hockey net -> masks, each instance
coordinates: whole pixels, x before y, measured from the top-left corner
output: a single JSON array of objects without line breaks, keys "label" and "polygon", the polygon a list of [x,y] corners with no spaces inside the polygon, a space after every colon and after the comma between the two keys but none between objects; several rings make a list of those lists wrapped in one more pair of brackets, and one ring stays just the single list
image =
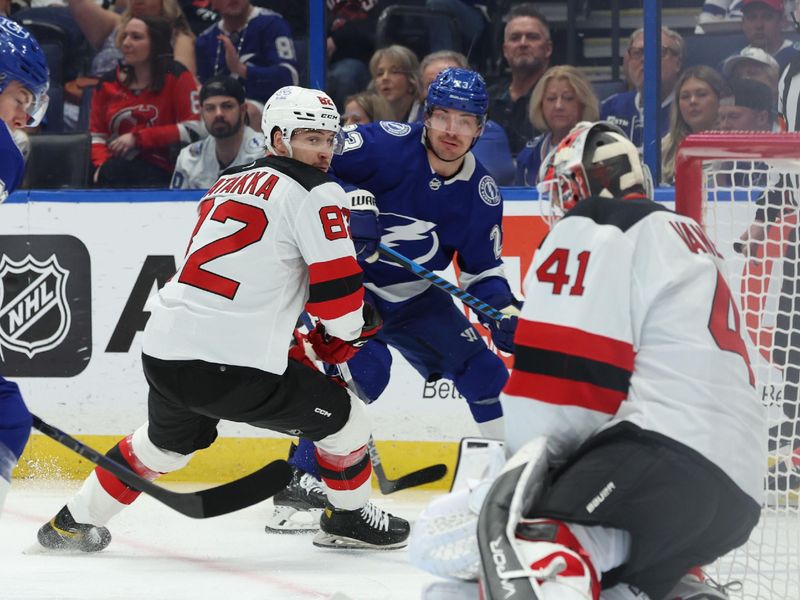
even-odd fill
[{"label": "hockey net", "polygon": [[[746,545],[717,561],[707,572],[721,584],[740,582],[726,588],[731,598],[766,600],[800,599],[800,429],[797,406],[800,375],[800,273],[798,245],[798,201],[800,197],[800,133],[704,133],[689,136],[682,144],[676,158],[676,211],[700,222],[727,260],[731,289],[738,297],[743,319],[743,335],[748,343],[759,396],[768,410],[768,431],[764,432],[770,450],[764,476],[766,497],[761,520]],[[763,226],[756,221],[761,209],[766,213]],[[752,235],[749,242],[741,238],[748,230]]]}]

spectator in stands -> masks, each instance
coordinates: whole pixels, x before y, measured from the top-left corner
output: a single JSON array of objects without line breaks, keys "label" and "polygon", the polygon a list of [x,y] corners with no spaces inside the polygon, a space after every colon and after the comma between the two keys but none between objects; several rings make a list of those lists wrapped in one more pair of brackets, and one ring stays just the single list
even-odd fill
[{"label": "spectator in stands", "polygon": [[542,133],[530,141],[517,157],[517,167],[514,185],[535,186],[538,182],[538,177],[540,165],[551,149],[555,148],[576,124],[581,121],[598,121],[599,101],[590,83],[577,68],[566,65],[549,68],[536,85],[532,94],[529,109],[529,117],[534,127]]},{"label": "spectator in stands", "polygon": [[170,187],[186,189],[207,189],[216,182],[221,172],[228,167],[245,164],[264,156],[264,137],[245,124],[247,114],[245,106],[245,91],[237,80],[226,75],[218,75],[207,80],[200,90],[200,104],[202,121],[209,136],[183,148],[178,156]]},{"label": "spectator in stands", "polygon": [[173,59],[171,43],[172,31],[170,23],[162,17],[142,17],[130,19],[122,31],[122,48],[124,63],[102,77],[93,96],[91,112],[92,160],[95,169],[94,182],[105,187],[168,187],[174,164],[170,159],[170,146],[181,142],[186,143],[199,139],[202,127],[198,120],[197,105],[197,85],[194,77],[184,66]]},{"label": "spectator in stands", "polygon": [[159,16],[167,20],[171,26],[171,42],[173,49],[174,58],[192,73],[196,73],[195,48],[195,38],[176,0],[145,0],[129,1],[121,15],[111,10],[105,9],[94,0],[69,0],[68,5],[71,12],[88,42],[97,52],[92,61],[91,74],[98,77],[114,69],[123,57],[120,49],[125,25],[134,17],[149,16]]},{"label": "spectator in stands", "polygon": [[[499,185],[510,185],[514,178],[514,162],[505,130],[496,121],[486,120],[483,130],[472,149],[472,153],[493,177]],[[463,54],[450,50],[442,50],[424,56],[420,64],[420,70],[422,82],[420,100],[423,105],[427,96],[429,86],[440,72],[449,67],[469,68],[468,60]],[[422,121],[424,115],[420,115],[419,120]]]},{"label": "spectator in stands", "polygon": [[[643,104],[644,72],[644,30],[640,28],[630,35],[627,52],[629,76],[634,86],[632,90],[612,95],[601,104],[600,119],[609,121],[620,127],[637,147],[641,149],[643,142]],[[671,107],[674,101],[674,88],[684,60],[684,42],[681,34],[662,26],[661,43],[661,73],[660,96],[661,102],[659,131],[663,137],[669,129]]]},{"label": "spectator in stands", "polygon": [[386,6],[393,3],[387,0],[374,0],[368,3],[356,0],[328,0],[327,5],[328,30],[327,43],[327,56],[329,60],[326,76],[326,90],[339,108],[344,105],[343,99],[366,88],[371,78],[368,64],[375,49],[375,35],[378,17]]},{"label": "spectator in stands", "polygon": [[750,46],[761,48],[773,56],[778,63],[779,69],[783,70],[790,60],[797,52],[791,41],[784,38],[783,31],[787,24],[783,0],[742,0],[742,28]]},{"label": "spectator in stands", "polygon": [[388,102],[393,112],[394,120],[402,122],[412,122],[422,119],[422,108],[419,100],[420,90],[419,63],[415,54],[409,48],[399,45],[392,45],[376,50],[370,60],[369,67],[372,79],[369,85],[369,89],[378,93]]},{"label": "spectator in stands", "polygon": [[375,121],[394,120],[394,115],[391,108],[385,99],[377,93],[364,91],[347,97],[343,102],[344,111],[341,116],[342,126],[364,124]]},{"label": "spectator in stands", "polygon": [[260,117],[264,102],[279,88],[289,85],[298,85],[298,71],[293,39],[288,23],[278,14],[270,10],[252,6],[249,0],[213,0],[212,5],[221,16],[221,20],[201,34],[197,41],[197,73],[201,84],[216,74],[232,75],[242,82],[246,92],[250,122],[260,130]]},{"label": "spectator in stands", "polygon": [[719,112],[719,129],[727,131],[769,131],[773,129],[773,101],[774,95],[768,87],[759,81],[748,79],[737,79],[729,82],[730,88],[729,93],[720,100]]},{"label": "spectator in stands", "polygon": [[510,72],[510,77],[502,80],[489,88],[490,104],[488,117],[501,125],[507,133],[512,153],[516,155],[535,134],[528,116],[528,108],[531,94],[534,87],[548,67],[552,53],[552,44],[548,22],[532,3],[514,4],[504,18],[505,26],[502,52]]},{"label": "spectator in stands", "polygon": [[777,89],[780,72],[778,64],[774,57],[761,48],[747,46],[741,50],[739,54],[728,57],[724,62],[722,68],[722,74],[729,82],[740,79],[753,79],[766,85],[772,92],[774,97],[777,98]]},{"label": "spectator in stands", "polygon": [[687,135],[718,128],[718,114],[721,98],[729,95],[728,86],[722,78],[713,68],[703,65],[691,67],[683,72],[677,82],[675,92],[676,100],[672,108],[669,133],[662,139],[662,167],[661,180],[668,185],[674,184],[675,156],[679,145]]}]

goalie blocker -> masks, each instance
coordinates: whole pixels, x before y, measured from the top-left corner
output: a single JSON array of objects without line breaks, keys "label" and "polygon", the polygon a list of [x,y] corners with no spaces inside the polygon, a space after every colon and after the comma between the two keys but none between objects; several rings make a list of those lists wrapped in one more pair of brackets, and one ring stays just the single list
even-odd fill
[{"label": "goalie blocker", "polygon": [[649,598],[664,598],[693,566],[707,564],[745,542],[761,511],[755,501],[737,487],[720,469],[691,449],[665,437],[624,422],[589,439],[565,465],[550,473],[542,486],[539,452],[531,452],[531,442],[519,451],[490,489],[479,517],[478,530],[483,600],[499,600],[515,589],[520,600],[579,599],[600,598],[600,585],[605,591],[602,598],[633,598],[631,586],[646,593]]}]

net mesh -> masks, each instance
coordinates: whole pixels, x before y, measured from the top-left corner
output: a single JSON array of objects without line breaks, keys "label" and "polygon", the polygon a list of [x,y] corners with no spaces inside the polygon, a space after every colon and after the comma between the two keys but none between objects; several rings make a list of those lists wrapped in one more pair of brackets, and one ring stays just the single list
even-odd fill
[{"label": "net mesh", "polygon": [[797,499],[800,488],[800,422],[798,418],[798,386],[800,382],[800,276],[798,269],[798,196],[800,192],[800,160],[758,155],[758,160],[703,160],[698,201],[702,202],[701,219],[706,230],[726,259],[731,288],[739,297],[742,312],[743,336],[748,343],[759,396],[768,410],[768,432],[769,462],[765,476],[766,499],[761,520],[746,545],[719,560],[707,572],[726,587],[730,597],[751,600],[777,600],[800,599],[800,504]]}]

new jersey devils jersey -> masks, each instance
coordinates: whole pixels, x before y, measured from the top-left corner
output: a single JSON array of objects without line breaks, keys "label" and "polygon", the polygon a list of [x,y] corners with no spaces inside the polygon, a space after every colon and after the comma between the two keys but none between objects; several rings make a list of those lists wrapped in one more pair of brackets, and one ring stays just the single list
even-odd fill
[{"label": "new jersey devils jersey", "polygon": [[362,309],[363,303],[362,271],[358,265],[342,208],[345,198],[342,188],[317,169],[289,158],[272,156],[226,171],[199,202],[199,218],[180,269],[147,303],[151,314],[143,336],[143,353],[165,360],[202,360],[213,363],[253,367],[281,375],[287,367],[287,353],[296,322],[304,308],[321,319],[330,334],[349,341],[359,336],[363,325]]},{"label": "new jersey devils jersey", "polygon": [[[501,258],[502,238],[502,197],[492,176],[468,152],[459,172],[446,179],[431,170],[423,138],[423,124],[382,121],[345,129],[346,139],[343,154],[333,158],[332,173],[346,182],[368,190],[375,195],[380,214],[379,219],[382,231],[382,243],[431,270],[442,270],[449,266],[457,251],[461,284],[483,300],[495,306],[506,307],[513,299],[505,277]],[[401,302],[418,296],[431,285],[389,260],[382,259],[364,267],[368,288],[387,302]]]},{"label": "new jersey devils jersey", "polygon": [[700,453],[730,477],[741,489],[760,503],[766,460],[764,408],[758,402],[737,306],[726,281],[722,258],[697,223],[646,200],[618,200],[594,198],[581,202],[555,226],[536,253],[525,280],[525,301],[515,339],[515,364],[502,398],[509,442],[514,452],[526,441],[541,434],[549,437],[548,450],[555,464],[568,458],[591,434],[624,421],[668,437]]},{"label": "new jersey devils jersey", "polygon": [[199,120],[199,110],[197,84],[192,74],[174,60],[166,76],[163,88],[157,92],[148,89],[132,90],[119,82],[119,71],[113,71],[105,75],[99,82],[92,98],[90,125],[92,140],[92,163],[97,168],[111,156],[107,144],[123,134],[134,133],[137,143],[136,152],[144,159],[168,171],[172,170],[169,146],[180,142],[187,143],[198,139],[203,128]]}]

